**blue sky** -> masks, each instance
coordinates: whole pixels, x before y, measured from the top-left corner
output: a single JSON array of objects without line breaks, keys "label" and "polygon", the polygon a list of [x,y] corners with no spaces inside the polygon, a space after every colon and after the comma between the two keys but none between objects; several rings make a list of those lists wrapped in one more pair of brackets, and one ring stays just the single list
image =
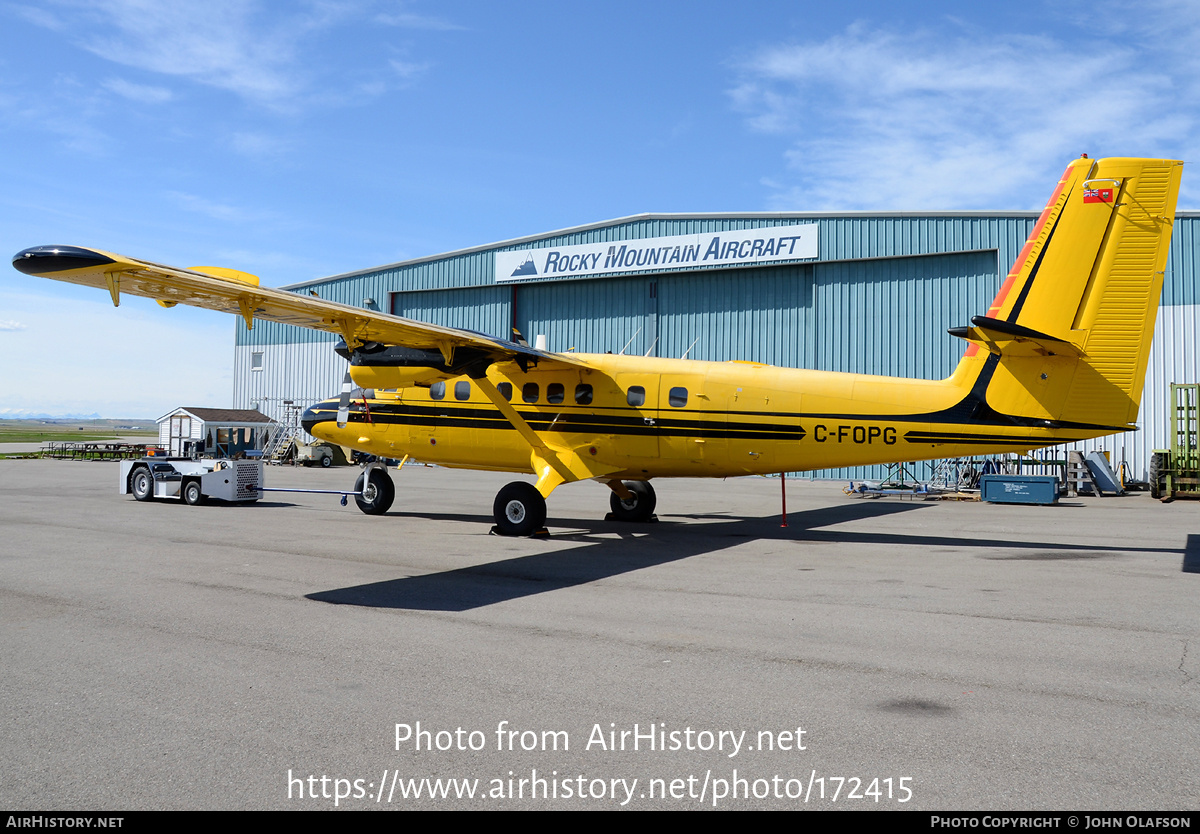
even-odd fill
[{"label": "blue sky", "polygon": [[[1040,209],[1065,163],[1079,154],[1157,156],[1193,160],[1200,106],[1200,6],[1182,2],[1142,2],[1135,16],[1117,4],[1020,2],[986,7],[954,2],[532,3],[366,0],[310,2],[46,0],[0,4],[5,49],[0,56],[0,254],[50,242],[92,246],[174,265],[214,264],[250,271],[275,286],[534,233],[648,211]],[[230,405],[234,323],[227,316],[128,299],[115,311],[105,294],[28,277],[6,267],[0,301],[0,416],[26,411],[155,417],[178,405]],[[1180,208],[1200,208],[1200,188],[1185,171]]]}]

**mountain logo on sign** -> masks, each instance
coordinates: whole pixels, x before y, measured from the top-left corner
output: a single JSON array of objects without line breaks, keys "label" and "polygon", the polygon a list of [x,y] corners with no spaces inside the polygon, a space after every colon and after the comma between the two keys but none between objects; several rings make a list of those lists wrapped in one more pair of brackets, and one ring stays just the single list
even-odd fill
[{"label": "mountain logo on sign", "polygon": [[537,272],[532,254],[530,254],[524,262],[520,264],[517,269],[512,272],[511,277],[537,275]]}]

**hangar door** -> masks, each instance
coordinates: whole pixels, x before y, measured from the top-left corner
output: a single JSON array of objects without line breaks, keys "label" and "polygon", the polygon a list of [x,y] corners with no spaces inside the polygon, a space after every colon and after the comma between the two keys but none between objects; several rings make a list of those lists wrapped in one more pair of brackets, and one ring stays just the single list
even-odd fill
[{"label": "hangar door", "polygon": [[619,354],[628,342],[627,354],[645,355],[655,342],[653,307],[654,276],[638,276],[634,278],[620,278],[524,284],[515,287],[516,314],[512,318],[532,345],[537,334],[546,334],[549,351],[559,352],[574,348],[579,352],[602,353],[609,351]]},{"label": "hangar door", "polygon": [[781,268],[729,270],[528,284],[517,286],[515,321],[532,343],[536,334],[546,334],[550,351],[619,352],[636,355],[715,360],[741,359],[788,365],[797,364],[800,357],[811,354],[811,338],[806,341],[812,294],[812,265],[797,265]]}]

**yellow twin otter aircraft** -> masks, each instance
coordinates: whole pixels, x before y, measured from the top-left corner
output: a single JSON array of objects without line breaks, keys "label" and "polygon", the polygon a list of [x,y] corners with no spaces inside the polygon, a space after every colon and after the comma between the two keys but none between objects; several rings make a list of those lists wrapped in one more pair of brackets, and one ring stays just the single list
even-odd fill
[{"label": "yellow twin otter aircraft", "polygon": [[[340,334],[337,350],[351,362],[341,397],[315,404],[304,413],[304,428],[316,437],[386,458],[406,456],[451,467],[533,473],[537,483],[513,482],[501,489],[493,504],[497,528],[508,535],[530,535],[545,524],[547,498],[562,483],[593,478],[612,488],[611,509],[618,520],[648,520],[656,504],[650,480],[659,477],[726,477],[1024,450],[1130,430],[1136,420],[1162,283],[1182,166],[1178,161],[1124,158],[1078,159],[1069,164],[988,312],[949,332],[969,342],[953,376],[936,381],[781,368],[763,364],[545,352],[527,344],[390,316],[305,295],[259,287],[257,277],[222,268],[176,269],[92,249],[45,246],[22,251],[12,261],[21,272],[107,289],[116,305],[124,293],[240,314],[249,328],[257,318]],[[373,465],[358,479],[355,502],[368,514],[386,513],[395,495],[387,470]]]}]

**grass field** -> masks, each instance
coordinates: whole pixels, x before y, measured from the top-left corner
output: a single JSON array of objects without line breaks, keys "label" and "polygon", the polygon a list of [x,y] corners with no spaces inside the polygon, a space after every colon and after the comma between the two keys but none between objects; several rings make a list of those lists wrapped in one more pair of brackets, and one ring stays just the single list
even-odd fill
[{"label": "grass field", "polygon": [[0,420],[0,443],[30,443],[87,441],[106,440],[114,438],[153,438],[157,436],[157,429],[151,421],[109,419],[81,421],[59,420],[52,421],[30,420],[10,420]]}]

